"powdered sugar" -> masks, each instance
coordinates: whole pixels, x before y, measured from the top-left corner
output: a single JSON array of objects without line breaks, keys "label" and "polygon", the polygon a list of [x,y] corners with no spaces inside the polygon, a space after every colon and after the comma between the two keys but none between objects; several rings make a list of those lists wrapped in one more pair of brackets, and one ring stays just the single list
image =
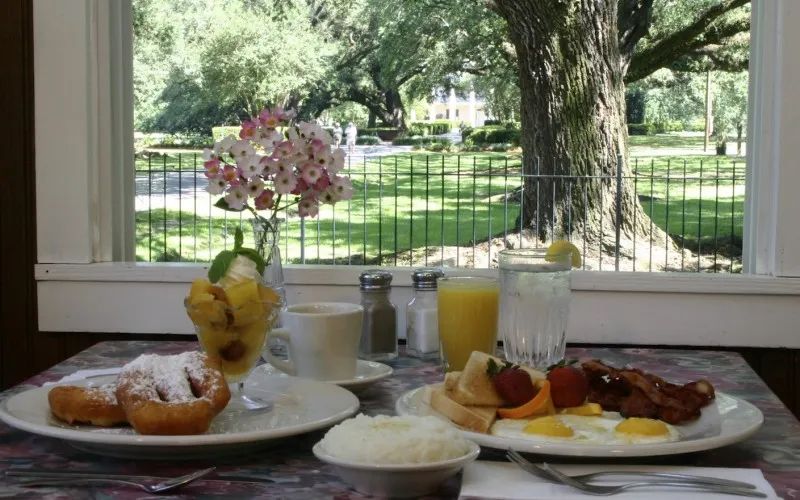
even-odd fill
[{"label": "powdered sugar", "polygon": [[108,404],[114,405],[118,404],[117,401],[115,392],[116,390],[116,383],[110,383],[97,387],[91,388],[93,392],[93,396],[95,397],[103,403]]},{"label": "powdered sugar", "polygon": [[[142,355],[123,367],[118,379],[120,383],[124,382],[129,385],[131,394],[150,400],[158,400],[170,403],[183,403],[197,398],[193,392],[190,380],[201,383],[207,380],[210,375],[209,370],[205,363],[205,354],[195,351],[191,351],[175,355],[161,356],[153,354]],[[202,394],[201,398],[211,398],[214,394]],[[214,390],[213,385],[210,390]]]}]

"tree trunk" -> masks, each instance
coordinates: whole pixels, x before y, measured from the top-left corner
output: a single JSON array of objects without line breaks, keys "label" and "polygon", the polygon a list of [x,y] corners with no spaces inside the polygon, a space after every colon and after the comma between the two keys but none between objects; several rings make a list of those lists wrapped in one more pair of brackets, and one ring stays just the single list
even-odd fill
[{"label": "tree trunk", "polygon": [[[525,180],[523,224],[533,229],[541,240],[581,232],[588,243],[600,243],[606,252],[614,252],[617,205],[617,156],[622,155],[623,167],[620,195],[621,237],[627,240],[650,238],[650,222],[640,205],[631,180],[627,157],[623,72],[618,45],[617,22],[617,0],[567,0],[559,2],[536,0],[495,0],[496,9],[507,21],[518,59],[521,96],[523,167],[525,174],[539,176]],[[664,245],[666,235],[655,227],[654,241]],[[572,176],[564,179],[552,176]]]}]

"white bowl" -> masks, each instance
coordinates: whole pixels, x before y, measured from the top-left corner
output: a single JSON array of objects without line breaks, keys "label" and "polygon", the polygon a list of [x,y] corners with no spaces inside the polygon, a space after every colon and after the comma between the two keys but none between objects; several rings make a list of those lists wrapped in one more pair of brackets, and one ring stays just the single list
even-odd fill
[{"label": "white bowl", "polygon": [[376,496],[404,498],[422,496],[434,492],[447,479],[455,475],[467,464],[475,460],[480,452],[480,446],[468,440],[469,450],[464,456],[442,461],[419,464],[399,464],[381,465],[369,463],[358,463],[332,456],[325,452],[319,442],[313,448],[314,455],[321,460],[333,466],[338,475],[360,493]]}]

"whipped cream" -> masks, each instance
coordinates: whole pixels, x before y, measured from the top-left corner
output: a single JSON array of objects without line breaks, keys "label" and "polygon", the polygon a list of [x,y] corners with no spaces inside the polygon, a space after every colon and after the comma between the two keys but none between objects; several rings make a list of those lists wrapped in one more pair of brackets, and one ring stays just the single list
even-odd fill
[{"label": "whipped cream", "polygon": [[241,282],[251,280],[260,280],[261,278],[255,262],[249,258],[243,255],[237,255],[228,268],[225,275],[219,280],[218,285],[227,288]]}]

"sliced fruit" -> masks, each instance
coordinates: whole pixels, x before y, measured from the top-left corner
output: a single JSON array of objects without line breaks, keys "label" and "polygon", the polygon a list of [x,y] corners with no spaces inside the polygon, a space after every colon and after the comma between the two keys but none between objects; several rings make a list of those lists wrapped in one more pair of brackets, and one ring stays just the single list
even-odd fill
[{"label": "sliced fruit", "polygon": [[598,416],[602,415],[602,408],[600,404],[596,403],[585,403],[579,406],[563,408],[560,409],[559,413],[564,414],[586,416]]},{"label": "sliced fruit", "polygon": [[226,327],[228,323],[226,311],[228,306],[224,303],[218,300],[211,300],[190,304],[188,311],[189,316],[195,325],[200,328],[210,328],[217,329]]},{"label": "sliced fruit", "polygon": [[198,278],[193,281],[190,289],[189,296],[189,301],[192,302],[195,297],[199,295],[209,294],[211,292],[209,290],[212,286],[211,282],[204,278]]},{"label": "sliced fruit", "polygon": [[208,292],[214,295],[216,299],[229,304],[229,301],[226,293],[224,289],[217,285],[212,285],[208,290]]},{"label": "sliced fruit", "polygon": [[573,429],[568,426],[556,417],[552,416],[545,416],[534,419],[523,428],[523,432],[554,437],[572,437],[574,433]]},{"label": "sliced fruit", "polygon": [[261,297],[259,292],[258,283],[254,280],[246,280],[229,287],[226,291],[227,297],[229,302],[233,308],[238,308],[248,303],[252,302],[261,303]]},{"label": "sliced fruit", "polygon": [[522,419],[535,414],[538,412],[547,412],[547,405],[550,400],[551,391],[550,382],[546,380],[542,383],[542,387],[536,395],[531,400],[520,406],[512,408],[498,408],[498,415],[502,418]]},{"label": "sliced fruit", "polygon": [[571,253],[571,263],[572,267],[577,268],[581,267],[582,263],[582,259],[580,251],[575,245],[568,241],[564,240],[557,240],[550,245],[547,249],[545,257],[545,260],[551,261],[555,261],[557,256],[568,253]]},{"label": "sliced fruit", "polygon": [[280,297],[276,291],[269,287],[259,283],[258,286],[258,292],[261,299],[264,302],[275,304],[278,304],[280,301]]},{"label": "sliced fruit", "polygon": [[211,302],[215,300],[215,296],[209,293],[199,292],[190,295],[188,299],[190,305],[196,305],[203,302]]}]

